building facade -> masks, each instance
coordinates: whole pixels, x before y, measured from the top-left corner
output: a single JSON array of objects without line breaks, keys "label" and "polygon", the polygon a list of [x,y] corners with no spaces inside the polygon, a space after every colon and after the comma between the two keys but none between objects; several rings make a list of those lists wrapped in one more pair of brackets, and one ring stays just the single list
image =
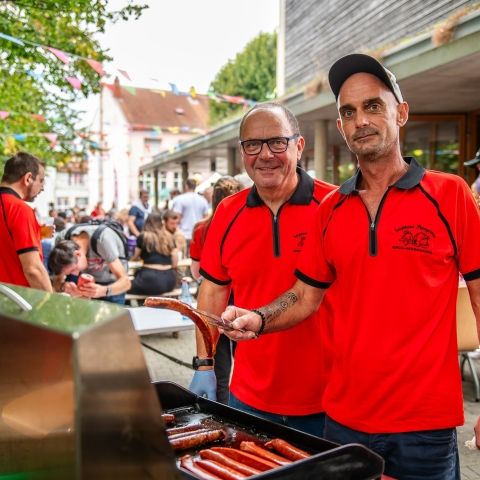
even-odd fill
[{"label": "building facade", "polygon": [[[336,128],[337,111],[327,78],[328,69],[337,58],[350,53],[367,53],[379,59],[396,75],[404,96],[410,106],[410,120],[401,133],[403,154],[416,157],[426,167],[459,174],[473,181],[474,169],[465,169],[463,163],[474,156],[480,141],[480,2],[460,0],[441,1],[428,0],[365,2],[359,0],[334,2],[330,0],[280,0],[280,22],[278,35],[277,86],[280,101],[286,104],[298,117],[307,147],[302,160],[305,168],[314,172],[315,176],[339,184],[351,175],[356,168],[355,160],[346,147]],[[162,152],[142,169],[154,177],[164,170],[179,164],[188,170],[195,170],[205,159],[220,164],[224,170],[216,169],[220,173],[236,174],[242,169],[238,148],[238,126],[241,119],[237,118],[205,135],[184,143],[174,152]]]}]

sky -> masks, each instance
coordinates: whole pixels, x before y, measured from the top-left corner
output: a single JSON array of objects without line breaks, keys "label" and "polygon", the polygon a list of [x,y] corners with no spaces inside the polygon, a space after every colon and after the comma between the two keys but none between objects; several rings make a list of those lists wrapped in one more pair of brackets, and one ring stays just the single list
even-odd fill
[{"label": "sky", "polygon": [[[150,8],[146,9],[138,20],[121,21],[107,27],[106,33],[97,37],[103,48],[108,48],[113,59],[110,65],[127,71],[131,81],[121,78],[121,84],[147,88],[170,89],[169,83],[173,83],[182,91],[186,91],[193,85],[198,93],[206,93],[210,83],[223,65],[233,58],[260,32],[272,32],[278,29],[279,13],[279,0],[135,0],[136,4],[148,4]],[[96,115],[97,98],[93,97],[78,103],[78,109],[87,111],[81,124],[89,124]],[[126,4],[125,0],[109,0],[109,8],[116,9]]]}]

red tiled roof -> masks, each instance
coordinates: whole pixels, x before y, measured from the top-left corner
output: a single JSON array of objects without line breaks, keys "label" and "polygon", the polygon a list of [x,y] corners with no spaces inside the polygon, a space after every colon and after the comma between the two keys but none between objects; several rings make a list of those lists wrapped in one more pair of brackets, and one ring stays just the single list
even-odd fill
[{"label": "red tiled roof", "polygon": [[114,96],[119,102],[128,122],[134,128],[156,126],[164,128],[173,127],[183,127],[196,128],[206,130],[208,127],[208,97],[205,95],[196,95],[195,99],[185,95],[175,95],[171,92],[165,91],[137,88],[134,95],[122,87],[116,87],[120,89],[114,90]]}]

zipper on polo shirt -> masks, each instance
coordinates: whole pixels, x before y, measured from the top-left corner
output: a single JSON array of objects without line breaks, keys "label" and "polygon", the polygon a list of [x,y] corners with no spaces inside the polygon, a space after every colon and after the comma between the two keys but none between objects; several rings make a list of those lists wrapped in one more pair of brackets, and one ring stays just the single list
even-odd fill
[{"label": "zipper on polo shirt", "polygon": [[282,209],[285,204],[285,202],[278,210],[276,215],[269,209],[271,213],[272,217],[272,226],[273,240],[273,244],[274,256],[276,257],[280,257],[280,241],[279,220],[279,216]]},{"label": "zipper on polo shirt", "polygon": [[371,219],[370,214],[367,207],[363,201],[360,195],[360,198],[365,207],[370,224],[369,225],[369,254],[372,256],[376,256],[378,252],[378,248],[377,227],[379,222],[381,211],[383,207],[386,197],[392,186],[389,186],[383,195],[379,204],[374,220]]}]

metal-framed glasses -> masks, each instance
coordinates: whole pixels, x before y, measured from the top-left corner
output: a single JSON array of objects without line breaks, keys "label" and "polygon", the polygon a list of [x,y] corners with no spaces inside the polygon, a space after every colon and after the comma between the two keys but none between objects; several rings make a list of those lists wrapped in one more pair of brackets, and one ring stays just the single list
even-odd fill
[{"label": "metal-framed glasses", "polygon": [[276,137],[265,139],[255,139],[240,141],[243,151],[248,155],[256,155],[260,153],[263,147],[263,144],[267,144],[269,150],[273,153],[282,153],[286,151],[288,147],[290,140],[296,139],[300,136],[297,132],[296,134],[289,136]]}]

